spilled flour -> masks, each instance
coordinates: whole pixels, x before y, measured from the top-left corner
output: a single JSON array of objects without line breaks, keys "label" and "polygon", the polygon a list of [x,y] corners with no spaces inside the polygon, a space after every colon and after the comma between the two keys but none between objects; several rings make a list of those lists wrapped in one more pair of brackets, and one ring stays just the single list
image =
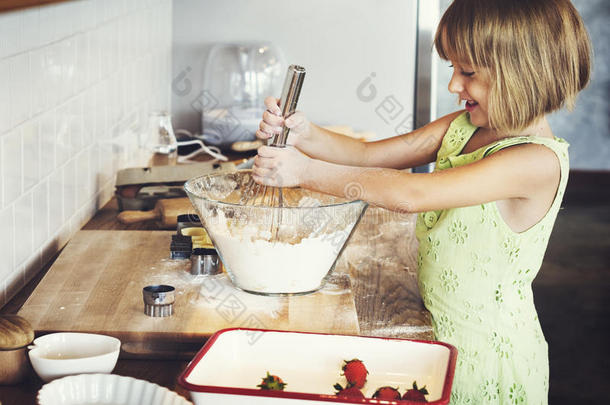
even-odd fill
[{"label": "spilled flour", "polygon": [[190,303],[194,305],[215,308],[219,308],[230,300],[233,304],[238,303],[239,306],[251,312],[264,313],[274,319],[278,318],[281,312],[287,304],[287,297],[271,297],[252,294],[235,288],[225,273],[212,276],[200,276],[201,287],[197,299]]}]

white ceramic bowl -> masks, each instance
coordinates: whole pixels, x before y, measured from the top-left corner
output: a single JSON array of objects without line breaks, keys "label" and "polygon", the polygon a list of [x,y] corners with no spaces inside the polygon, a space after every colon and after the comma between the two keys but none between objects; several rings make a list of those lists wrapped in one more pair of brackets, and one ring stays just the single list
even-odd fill
[{"label": "white ceramic bowl", "polygon": [[[210,338],[179,378],[179,383],[190,391],[193,402],[197,405],[227,405],[240,404],[257,405],[280,404],[319,405],[331,403],[378,404],[395,404],[397,401],[381,401],[371,398],[376,389],[382,386],[398,387],[402,393],[416,381],[420,387],[426,386],[429,393],[427,400],[432,405],[444,405],[449,403],[457,353],[457,348],[442,342],[401,339],[236,328],[219,331]],[[337,398],[333,384],[339,383],[345,386],[346,382],[341,370],[344,360],[359,358],[364,362],[369,372],[367,382],[362,391],[366,398]],[[287,385],[284,391],[265,391],[257,388],[267,371],[280,377]],[[404,401],[405,405],[415,403]]]},{"label": "white ceramic bowl", "polygon": [[131,405],[192,405],[192,403],[176,393],[158,385],[144,380],[110,374],[83,374],[70,376],[55,380],[43,386],[39,392],[37,399],[39,405],[90,405],[94,404]]},{"label": "white ceramic bowl", "polygon": [[121,341],[119,339],[109,336],[97,334],[64,332],[66,333],[53,333],[36,338],[30,347],[29,356],[32,366],[41,379],[47,382],[63,376],[86,373],[111,373],[115,366],[119,355]]}]

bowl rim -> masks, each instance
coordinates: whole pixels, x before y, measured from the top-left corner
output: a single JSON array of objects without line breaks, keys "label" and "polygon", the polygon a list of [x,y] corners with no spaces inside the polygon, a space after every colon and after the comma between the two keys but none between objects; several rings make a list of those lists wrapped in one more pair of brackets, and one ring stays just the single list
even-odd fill
[{"label": "bowl rim", "polygon": [[[347,398],[334,395],[287,391],[277,391],[235,387],[201,385],[190,383],[186,380],[204,356],[212,347],[216,340],[224,334],[234,331],[259,332],[264,333],[268,332],[336,336],[346,336],[366,339],[396,341],[406,341],[443,346],[449,350],[449,356],[441,398],[427,403],[433,405],[444,405],[449,403],[457,359],[458,352],[456,347],[446,342],[415,339],[380,337],[311,332],[235,327],[220,330],[213,334],[190,362],[184,371],[178,376],[178,384],[193,393],[210,393],[262,397],[276,397],[289,399],[310,400],[323,402],[346,403],[379,404],[379,400],[371,398]],[[388,404],[397,404],[407,403],[411,401],[382,401]]]},{"label": "bowl rim", "polygon": [[[249,208],[267,210],[272,209],[276,209],[279,207],[274,207],[259,205],[246,205],[215,200],[210,199],[200,195],[195,194],[189,187],[195,180],[221,176],[229,174],[244,173],[251,173],[252,169],[243,169],[229,172],[210,173],[194,177],[187,180],[184,184],[184,189],[191,200],[194,198],[203,200],[217,204],[232,207],[247,207]],[[353,205],[364,204],[364,208],[368,207],[369,203],[363,200],[357,199],[359,200],[354,200],[337,203],[321,205],[313,207],[298,207],[290,206],[282,207],[282,209],[295,210],[317,208],[328,208]],[[283,187],[286,188],[302,188],[300,187]],[[343,198],[336,196],[332,196],[338,198]],[[324,193],[317,192],[321,194],[326,194]]]},{"label": "bowl rim", "polygon": [[[52,384],[58,385],[65,384],[67,379],[76,379],[85,375],[88,376],[99,379],[104,378],[111,378],[123,381],[140,381],[150,385],[154,386],[156,390],[166,391],[170,394],[183,400],[183,402],[177,405],[192,405],[191,401],[174,391],[168,388],[147,380],[136,378],[134,377],[108,373],[84,373],[82,374],[78,374],[61,377],[46,383],[39,389],[36,397],[37,405],[46,405],[41,402],[41,394],[45,389],[49,390],[48,386]],[[123,405],[132,405],[127,403],[126,403]]]},{"label": "bowl rim", "polygon": [[[47,334],[38,337],[29,345],[26,347],[29,349],[28,356],[32,356],[43,361],[60,361],[64,362],[98,358],[110,355],[114,355],[120,352],[121,342],[118,338],[108,335],[91,333],[71,332],[57,332],[53,333]],[[112,350],[106,351],[104,353],[73,358],[49,358],[41,356],[38,353],[45,348],[53,345],[46,346],[43,341],[58,335],[66,335],[94,336],[98,336],[112,344]],[[44,343],[41,346],[40,340]]]}]

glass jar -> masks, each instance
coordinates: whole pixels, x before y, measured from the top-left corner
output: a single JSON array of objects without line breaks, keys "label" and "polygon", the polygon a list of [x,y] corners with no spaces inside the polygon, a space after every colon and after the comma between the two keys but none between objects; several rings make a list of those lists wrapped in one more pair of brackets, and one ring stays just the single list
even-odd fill
[{"label": "glass jar", "polygon": [[147,130],[145,136],[146,140],[145,145],[146,150],[152,154],[150,162],[150,166],[169,165],[175,165],[177,161],[177,154],[178,146],[171,122],[171,117],[167,112],[161,111],[150,113]]}]

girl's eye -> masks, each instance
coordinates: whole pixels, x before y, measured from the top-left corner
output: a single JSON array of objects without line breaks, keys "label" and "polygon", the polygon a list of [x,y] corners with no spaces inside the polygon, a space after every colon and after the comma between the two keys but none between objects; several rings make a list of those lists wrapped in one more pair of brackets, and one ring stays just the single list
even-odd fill
[{"label": "girl's eye", "polygon": [[[473,71],[461,71],[460,73],[465,76],[470,77],[474,75],[476,73]],[[448,66],[451,68],[454,68],[454,65],[452,64]]]}]

